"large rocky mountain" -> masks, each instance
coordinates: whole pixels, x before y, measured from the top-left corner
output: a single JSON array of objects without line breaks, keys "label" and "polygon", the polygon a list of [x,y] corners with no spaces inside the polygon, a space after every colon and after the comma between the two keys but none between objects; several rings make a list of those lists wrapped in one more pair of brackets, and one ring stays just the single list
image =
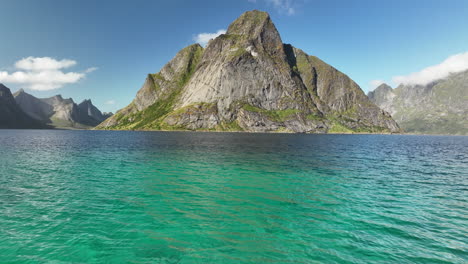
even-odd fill
[{"label": "large rocky mountain", "polygon": [[0,83],[0,128],[45,128],[45,125],[37,121],[29,116],[19,107],[14,98],[9,88]]},{"label": "large rocky mountain", "polygon": [[226,33],[210,41],[205,49],[196,43],[182,50],[156,74],[149,74],[133,102],[97,127],[101,129],[210,130],[222,131],[279,132],[309,132],[314,133],[337,132],[399,132],[399,127],[391,116],[371,102],[356,83],[347,76],[314,56],[310,56],[301,50],[282,42],[280,35],[266,12],[250,11],[242,15],[230,25]]},{"label": "large rocky mountain", "polygon": [[434,134],[449,134],[468,135],[468,71],[453,74],[444,79],[436,81],[427,85],[400,85],[394,89],[384,83],[368,94],[371,101],[390,113],[399,124],[405,132],[413,133]]},{"label": "large rocky mountain", "polygon": [[40,99],[35,97],[21,89],[14,94],[14,99],[19,106],[26,114],[42,123],[58,128],[77,128],[84,129],[94,127],[110,116],[108,114],[104,115],[92,104],[91,100],[85,100],[78,105],[71,98],[65,99],[60,95],[53,96],[53,97]]}]

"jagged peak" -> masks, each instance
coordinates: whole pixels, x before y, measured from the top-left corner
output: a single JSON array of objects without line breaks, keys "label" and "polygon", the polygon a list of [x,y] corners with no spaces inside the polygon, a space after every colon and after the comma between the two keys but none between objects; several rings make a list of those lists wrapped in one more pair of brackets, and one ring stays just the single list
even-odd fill
[{"label": "jagged peak", "polygon": [[256,39],[261,42],[265,46],[269,46],[273,48],[279,45],[282,45],[282,41],[279,33],[271,19],[268,13],[262,11],[254,10],[252,11],[248,11],[244,13],[238,18],[233,22],[232,22],[228,28],[226,35],[236,35],[243,36],[243,39]]},{"label": "jagged peak", "polygon": [[53,96],[47,99],[51,100],[50,99],[56,100],[62,102],[70,103],[74,103],[73,99],[71,98],[63,98],[61,94],[56,94],[58,95]]},{"label": "jagged peak", "polygon": [[218,56],[220,51],[243,50],[251,53],[255,57],[259,54],[269,54],[269,57],[280,58],[284,58],[283,44],[279,33],[272,21],[268,13],[256,10],[245,12],[229,25],[227,32],[210,41],[206,47],[205,54],[209,54],[209,57]]},{"label": "jagged peak", "polygon": [[10,89],[7,87],[2,83],[0,83],[0,89]]},{"label": "jagged peak", "polygon": [[29,93],[25,92],[25,90],[21,88],[22,89],[20,89],[13,94],[14,97],[23,96],[31,96]]},{"label": "jagged peak", "polygon": [[263,28],[270,24],[273,24],[268,13],[266,12],[255,10],[251,10],[253,11],[248,11],[244,13],[233,22],[229,26],[226,34],[231,35],[229,34],[240,35],[252,35],[259,32]]},{"label": "jagged peak", "polygon": [[393,90],[392,87],[385,83],[380,84],[379,87],[378,85],[374,91],[379,90],[389,90],[389,91]]},{"label": "jagged peak", "polygon": [[92,106],[92,102],[91,99],[84,99],[80,104],[80,105],[87,104],[91,104]]}]

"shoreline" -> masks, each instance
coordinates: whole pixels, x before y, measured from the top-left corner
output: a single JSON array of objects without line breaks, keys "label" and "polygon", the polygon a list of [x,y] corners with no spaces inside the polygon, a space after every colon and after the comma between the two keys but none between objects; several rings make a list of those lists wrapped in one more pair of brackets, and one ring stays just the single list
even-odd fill
[{"label": "shoreline", "polygon": [[195,132],[200,133],[198,132],[205,133],[238,133],[261,134],[297,134],[320,135],[377,135],[401,135],[424,136],[468,136],[468,135],[444,134],[428,134],[406,133],[375,133],[365,132],[343,133],[337,133],[333,132],[329,133],[311,133],[289,132],[263,132],[241,131],[220,131],[198,130],[153,130],[149,129],[139,130],[114,129],[88,129],[95,131],[125,131],[148,132]]},{"label": "shoreline", "polygon": [[337,133],[333,132],[329,133],[315,133],[287,132],[282,131],[280,132],[264,132],[242,131],[220,131],[198,130],[138,130],[102,129],[98,129],[90,128],[92,129],[72,128],[47,128],[43,129],[39,128],[0,128],[0,130],[34,130],[43,131],[47,130],[68,131],[116,131],[139,132],[180,132],[203,133],[233,133],[256,134],[291,134],[318,135],[389,135],[412,136],[455,136],[468,137],[468,135],[448,134],[428,134],[406,133],[375,133],[365,132],[343,133]]}]

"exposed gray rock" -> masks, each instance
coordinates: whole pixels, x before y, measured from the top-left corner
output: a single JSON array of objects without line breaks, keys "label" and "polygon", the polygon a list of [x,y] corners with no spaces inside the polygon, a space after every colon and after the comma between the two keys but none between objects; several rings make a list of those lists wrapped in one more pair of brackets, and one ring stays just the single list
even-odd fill
[{"label": "exposed gray rock", "polygon": [[0,128],[45,128],[47,127],[29,116],[19,107],[11,93],[10,89],[0,83]]},{"label": "exposed gray rock", "polygon": [[347,76],[320,60],[282,42],[280,35],[267,13],[258,11],[248,11],[230,25],[226,33],[210,41],[204,50],[199,44],[189,46],[181,51],[156,74],[149,74],[144,84],[131,104],[101,124],[98,128],[111,129],[149,129],[228,130],[239,130],[257,132],[304,132],[313,133],[336,132],[398,132],[399,128],[389,115],[370,101],[355,82]]},{"label": "exposed gray rock", "polygon": [[65,99],[60,95],[58,95],[48,98],[39,99],[27,93],[22,89],[14,94],[14,99],[21,109],[32,118],[50,126],[60,128],[89,128],[97,125],[110,116],[103,115],[92,103],[91,100],[85,100],[78,105],[74,103],[73,98]]},{"label": "exposed gray rock", "polygon": [[22,89],[13,94],[13,95],[16,102],[21,108],[24,112],[35,119],[45,123],[51,123],[50,118],[54,112],[54,107],[51,105],[27,93]]},{"label": "exposed gray rock", "polygon": [[468,71],[450,75],[450,76],[444,79],[436,81],[427,85],[400,85],[394,89],[387,85],[383,84],[368,94],[369,98],[383,109],[389,112],[406,132],[414,133],[433,134],[451,134],[468,135]]}]

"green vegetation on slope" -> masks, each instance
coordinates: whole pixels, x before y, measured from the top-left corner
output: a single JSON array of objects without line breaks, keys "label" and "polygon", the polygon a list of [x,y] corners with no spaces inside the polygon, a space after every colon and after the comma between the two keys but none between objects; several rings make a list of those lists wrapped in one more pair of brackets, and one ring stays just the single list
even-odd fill
[{"label": "green vegetation on slope", "polygon": [[288,118],[292,117],[301,111],[294,109],[274,110],[268,110],[256,107],[246,103],[241,107],[245,110],[251,112],[255,112],[263,114],[269,118],[271,120],[277,122],[283,122],[287,120]]},{"label": "green vegetation on slope", "polygon": [[[161,121],[174,109],[174,106],[183,88],[191,78],[199,63],[203,54],[203,47],[196,45],[192,45],[181,51],[187,53],[187,67],[175,77],[168,85],[169,88],[167,92],[158,100],[153,104],[142,111],[125,115],[118,113],[115,118],[117,119],[118,124],[107,129],[162,129],[168,126]],[[158,73],[156,74],[149,74],[148,76],[154,85],[153,89],[160,89],[156,81],[155,83],[155,78],[165,81],[163,77]]]}]

